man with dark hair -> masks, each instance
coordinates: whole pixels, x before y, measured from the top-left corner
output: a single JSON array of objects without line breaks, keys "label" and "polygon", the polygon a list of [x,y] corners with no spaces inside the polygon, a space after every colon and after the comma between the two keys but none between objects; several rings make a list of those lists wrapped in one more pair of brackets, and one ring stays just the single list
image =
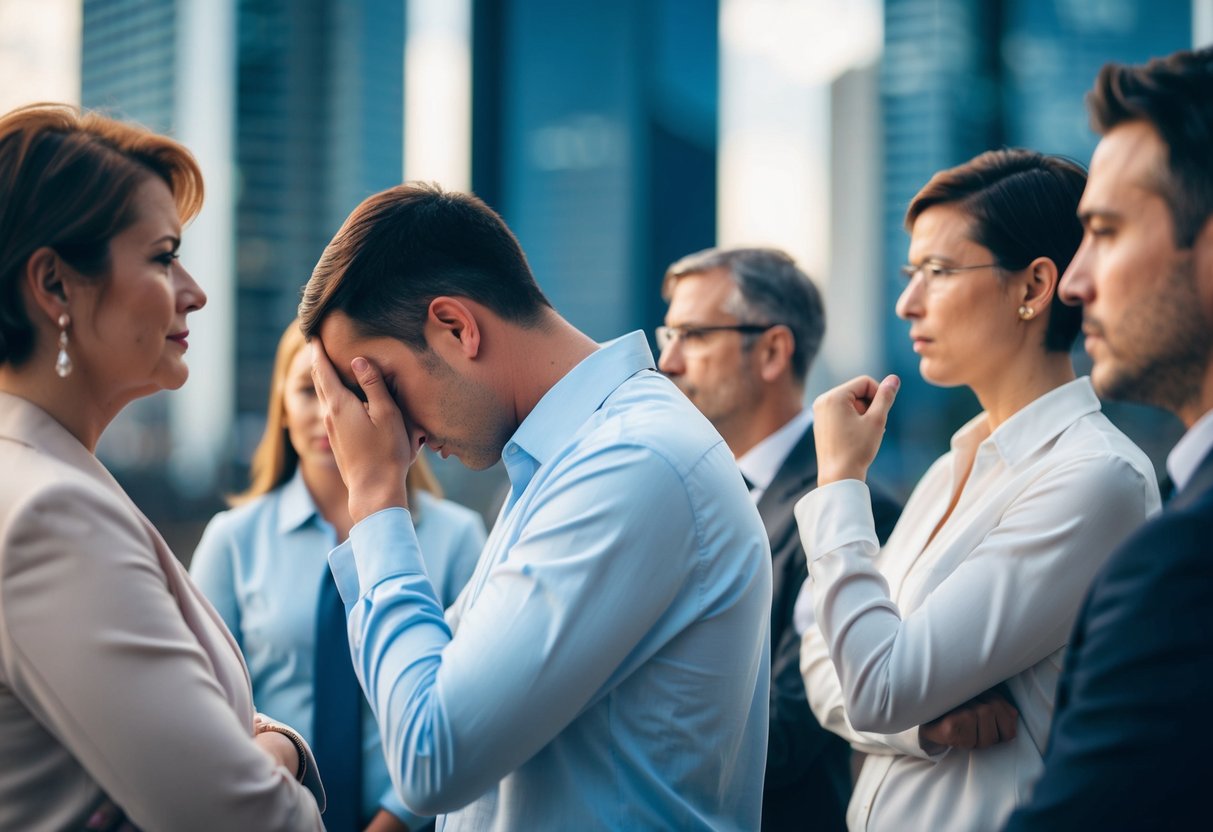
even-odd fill
[{"label": "man with dark hair", "polygon": [[1213,74],[1213,49],[1180,52],[1138,67],[1105,65],[1088,100],[1095,129],[1102,134],[1079,209],[1086,236],[1060,286],[1067,299],[1083,305],[1086,348],[1094,362],[1092,380],[1101,395],[1160,406],[1176,414],[1188,429],[1166,462],[1177,492],[1162,513],[1124,543],[1095,580],[1076,624],[1059,687],[1045,770],[1028,803],[1011,818],[1008,830],[1133,829],[1187,829],[1207,825],[1209,756],[1198,738],[1213,681],[1213,378]]},{"label": "man with dark hair", "polygon": [[[799,498],[816,486],[817,466],[810,411],[803,406],[806,378],[825,331],[824,307],[818,288],[787,254],[772,248],[708,249],[680,259],[666,271],[662,292],[669,305],[664,326],[658,328],[659,366],[715,426],[736,458],[768,534],[773,563],[771,634],[772,647],[769,744],[763,796],[762,830],[843,829],[851,789],[850,750],[845,741],[821,727],[810,710],[799,668],[800,635],[792,624],[796,598],[807,576],[806,560],[792,510]],[[900,507],[879,491],[873,489],[873,509],[881,541],[888,537]]]},{"label": "man with dark hair", "polygon": [[[754,829],[759,821],[769,687],[770,560],[762,525],[726,445],[712,427],[656,369],[643,335],[635,332],[600,347],[557,314],[536,287],[520,247],[499,217],[474,197],[408,184],[371,197],[355,210],[325,252],[304,292],[302,328],[316,346],[314,370],[335,455],[347,485],[353,530],[329,558],[346,607],[355,668],[378,720],[392,781],[406,805],[420,814],[446,814],[444,829]],[[474,576],[445,617],[424,569],[406,499],[404,473],[423,445],[479,469],[503,459],[512,487]]]}]

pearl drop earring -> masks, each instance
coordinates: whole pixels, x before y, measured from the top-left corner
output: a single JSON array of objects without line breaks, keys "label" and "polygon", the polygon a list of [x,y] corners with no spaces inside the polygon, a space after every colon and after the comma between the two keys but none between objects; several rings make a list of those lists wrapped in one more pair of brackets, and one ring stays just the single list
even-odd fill
[{"label": "pearl drop earring", "polygon": [[60,330],[58,341],[59,348],[55,364],[55,372],[61,378],[65,378],[71,374],[73,367],[70,357],[67,351],[68,343],[67,329],[70,324],[70,318],[67,313],[62,313],[57,320]]}]

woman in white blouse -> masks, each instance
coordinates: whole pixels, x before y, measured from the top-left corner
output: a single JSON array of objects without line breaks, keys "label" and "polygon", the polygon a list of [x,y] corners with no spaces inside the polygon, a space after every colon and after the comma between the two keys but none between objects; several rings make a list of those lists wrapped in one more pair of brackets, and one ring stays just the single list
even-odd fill
[{"label": "woman in white blouse", "polygon": [[964,165],[936,174],[912,201],[905,220],[912,237],[898,315],[907,320],[923,377],[932,384],[972,388],[984,410],[952,437],[951,448],[918,483],[884,549],[878,550],[864,477],[877,452],[899,380],[860,377],[821,396],[814,406],[820,486],[799,502],[795,510],[809,566],[816,623],[804,633],[801,667],[811,705],[821,723],[867,754],[847,815],[851,830],[996,830],[1027,793],[1040,770],[1062,657],[1070,629],[1089,582],[1116,544],[1160,505],[1152,469],[1145,455],[1104,417],[1088,379],[1075,377],[1068,352],[1081,325],[1080,311],[1061,304],[1056,287],[1083,234],[1075,211],[1086,180],[1082,169],[1068,161],[1019,149],[984,153]]}]

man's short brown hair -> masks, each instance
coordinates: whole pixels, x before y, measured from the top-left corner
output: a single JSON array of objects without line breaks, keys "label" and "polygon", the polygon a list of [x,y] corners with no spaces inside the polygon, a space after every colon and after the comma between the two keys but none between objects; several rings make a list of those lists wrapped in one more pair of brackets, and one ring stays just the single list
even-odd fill
[{"label": "man's short brown hair", "polygon": [[473,195],[445,191],[433,184],[408,183],[385,190],[364,200],[349,217],[326,248],[304,290],[299,315],[305,337],[314,337],[325,317],[334,310],[345,313],[363,337],[394,337],[421,353],[428,349],[422,331],[431,301],[438,296],[460,296],[479,302],[504,319],[526,326],[535,325],[550,304],[535,281],[519,243],[499,215]]},{"label": "man's short brown hair", "polygon": [[1137,67],[1111,63],[1102,68],[1087,99],[1093,128],[1102,135],[1129,121],[1146,121],[1156,129],[1168,148],[1167,170],[1160,172],[1160,193],[1170,208],[1175,228],[1175,244],[1181,248],[1190,248],[1213,211],[1213,46],[1195,51],[1184,50]]}]

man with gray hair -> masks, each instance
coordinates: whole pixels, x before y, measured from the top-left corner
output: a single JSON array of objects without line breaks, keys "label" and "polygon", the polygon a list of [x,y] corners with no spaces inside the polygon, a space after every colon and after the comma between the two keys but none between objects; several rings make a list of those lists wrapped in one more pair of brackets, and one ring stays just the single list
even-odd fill
[{"label": "man with gray hair", "polygon": [[[664,326],[658,328],[659,367],[715,426],[734,455],[760,512],[769,538],[773,562],[772,588],[770,730],[762,815],[762,829],[843,829],[851,786],[848,746],[839,738],[821,728],[809,708],[799,669],[800,637],[793,625],[794,603],[808,572],[793,513],[795,502],[816,485],[817,468],[810,409],[804,408],[805,382],[826,328],[820,291],[785,252],[769,248],[713,249],[683,257],[666,271],[662,295],[669,303]],[[873,509],[880,540],[886,539],[899,513],[898,505],[877,490],[873,490]]]}]

